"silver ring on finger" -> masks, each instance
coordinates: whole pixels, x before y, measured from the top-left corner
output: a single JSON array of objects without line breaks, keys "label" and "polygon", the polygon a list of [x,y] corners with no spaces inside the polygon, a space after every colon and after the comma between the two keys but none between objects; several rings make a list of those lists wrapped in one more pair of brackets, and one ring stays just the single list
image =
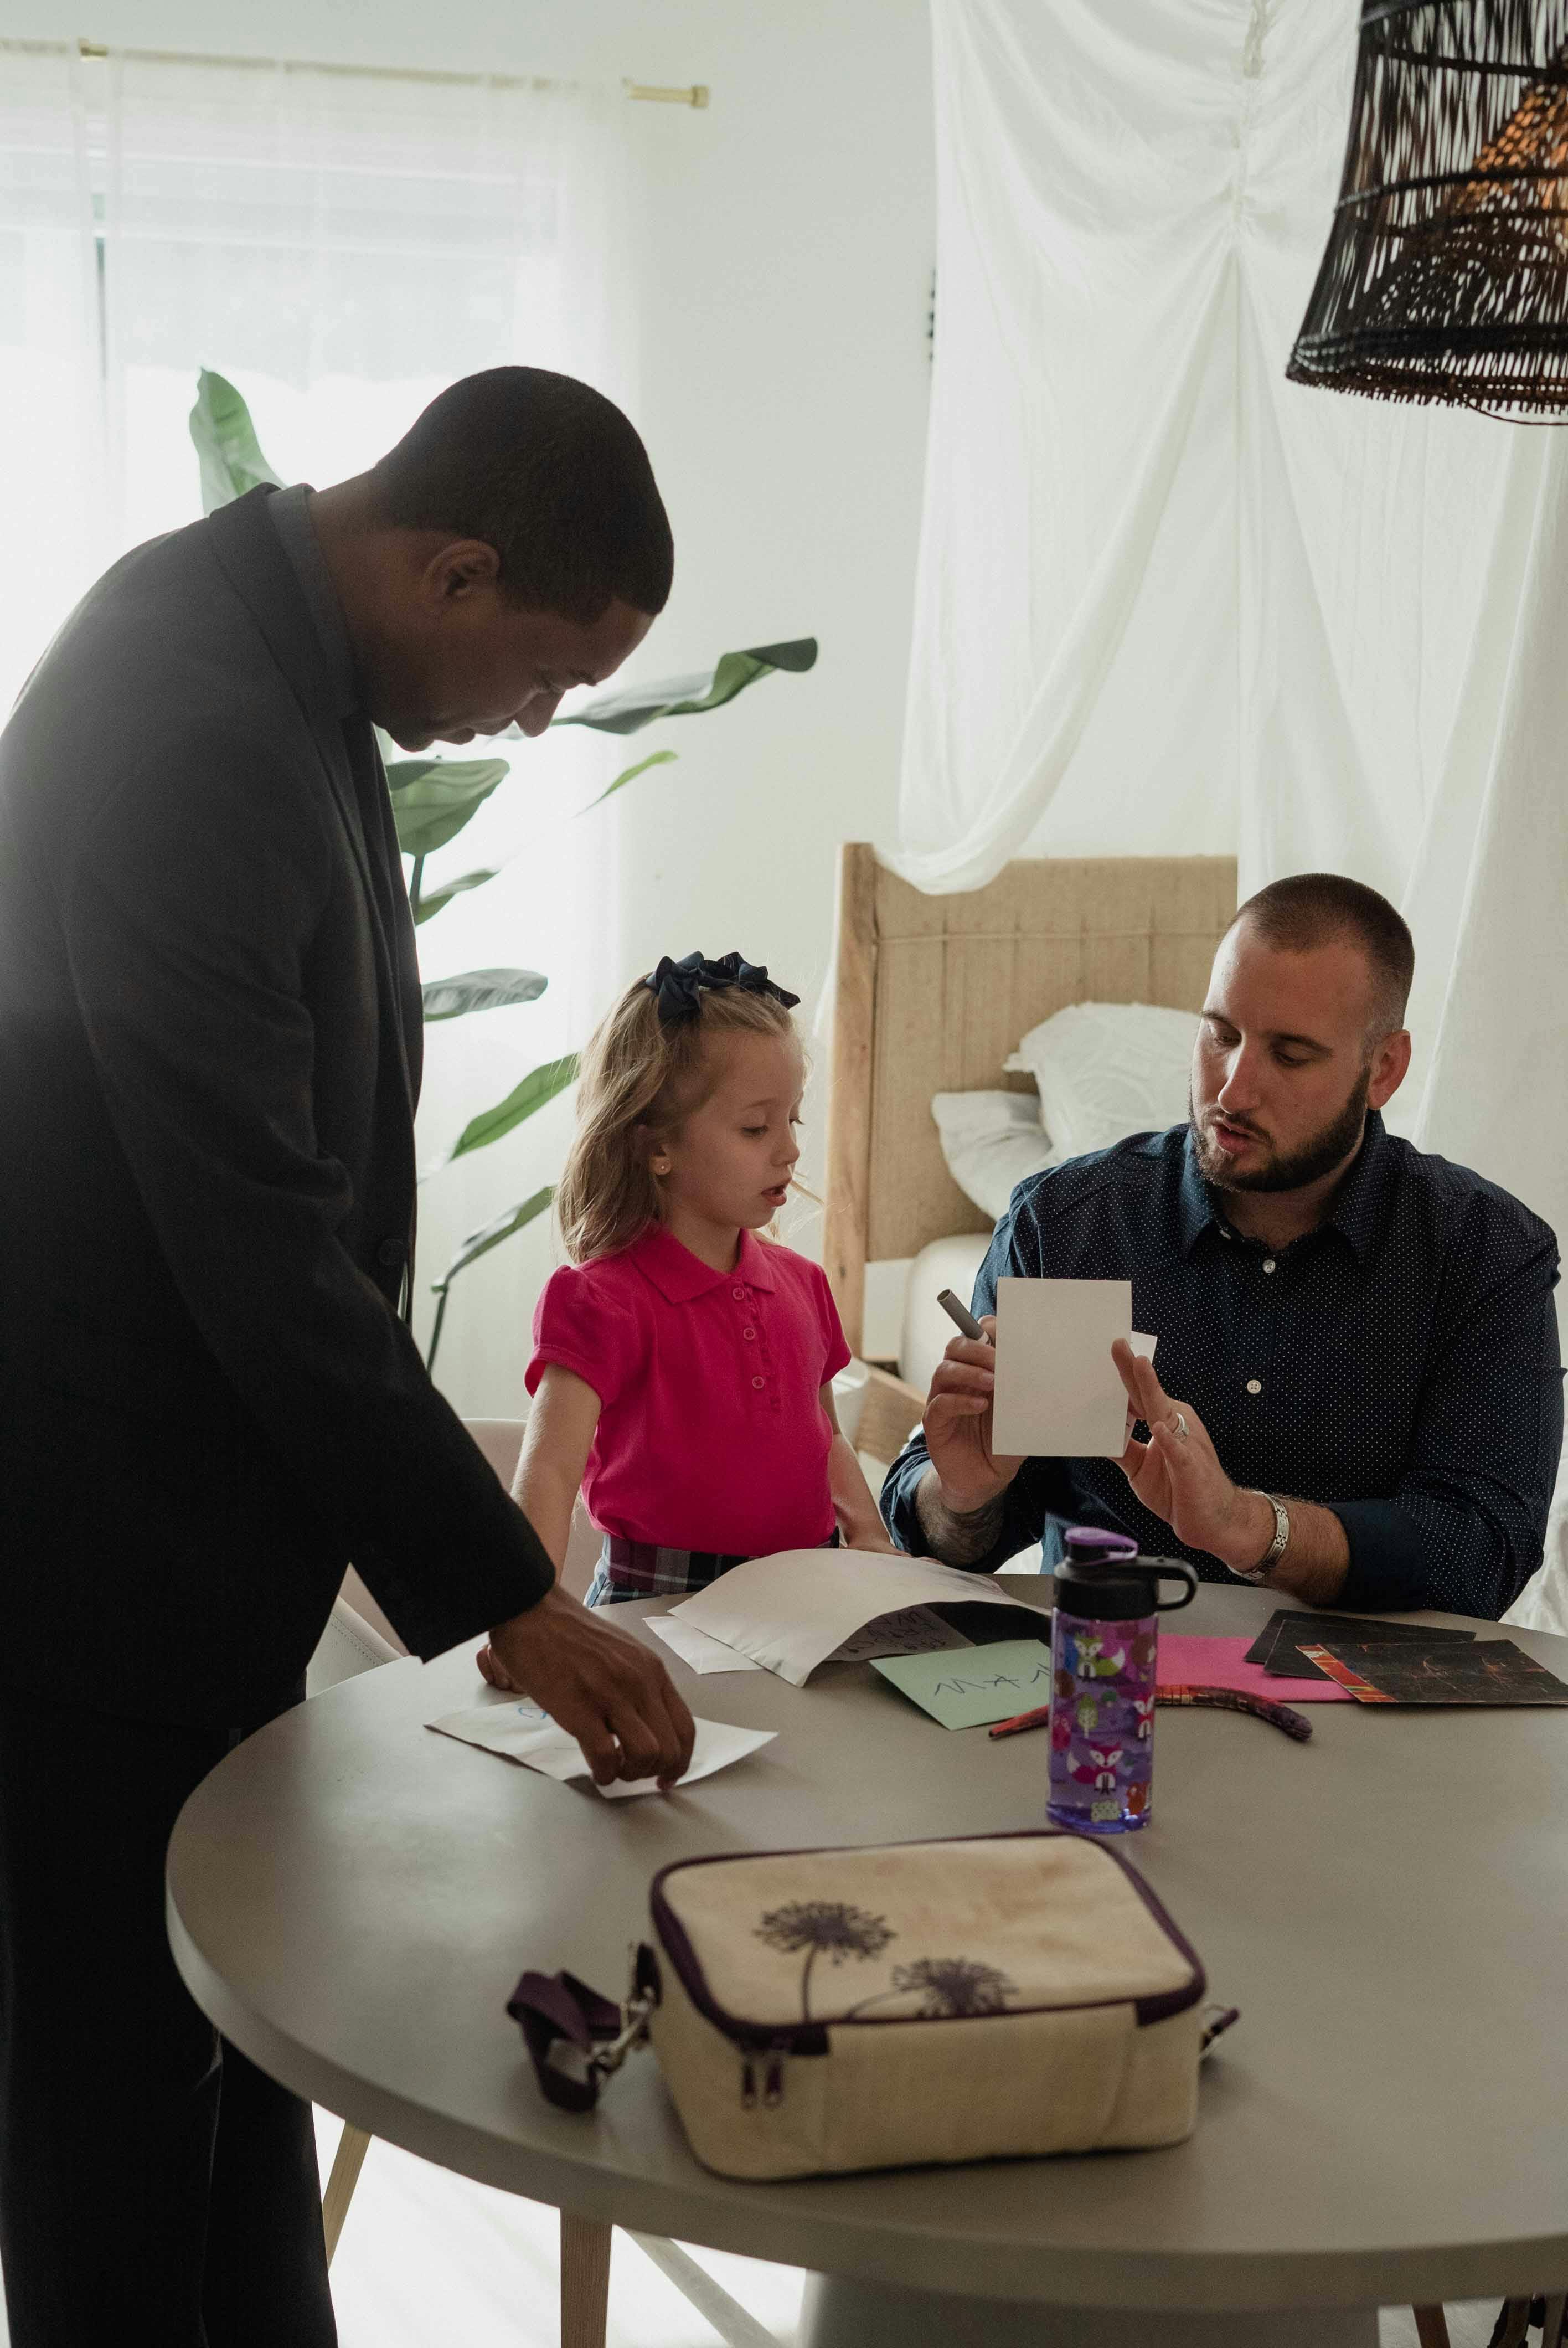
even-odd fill
[{"label": "silver ring on finger", "polygon": [[1172,1431],[1177,1440],[1185,1443],[1188,1439],[1188,1428],[1184,1414],[1178,1406],[1170,1424]]}]

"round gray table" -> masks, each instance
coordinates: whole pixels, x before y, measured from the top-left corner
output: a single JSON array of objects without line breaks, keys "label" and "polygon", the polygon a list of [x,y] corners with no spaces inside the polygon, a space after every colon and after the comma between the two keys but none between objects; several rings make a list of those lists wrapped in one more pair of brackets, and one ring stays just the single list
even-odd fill
[{"label": "round gray table", "polygon": [[[426,1731],[422,1724],[482,1695],[469,1647],[426,1666],[399,1662],[341,1685],[274,1723],[227,1757],[186,1804],[168,1857],[169,1932],[183,1979],[211,2020],[266,2072],[367,2131],[449,2168],[578,2215],[811,2269],[803,2337],[815,2348],[1067,2343],[1372,2344],[1378,2304],[1522,2294],[1568,2280],[1568,1712],[1419,1712],[1318,1704],[1306,1746],[1245,1715],[1163,1708],[1157,1718],[1154,1820],[1124,1846],[1204,1956],[1213,1993],[1244,2013],[1204,2068],[1197,2133],[1173,2149],[758,2186],[710,2176],[690,2154],[651,2054],[634,2057],[591,2118],[560,2114],[542,2100],[504,2003],[521,1970],[567,1968],[618,1995],[656,1869],[694,1853],[997,1831],[1043,1823],[1047,1740],[942,1730],[863,1666],[826,1666],[801,1691],[766,1673],[676,1678],[702,1715],[778,1730],[776,1743],[687,1793],[614,1804]],[[1276,1602],[1259,1592],[1205,1588],[1172,1630],[1251,1634]],[[1510,1632],[1521,1644],[1568,1679],[1568,1640]],[[1050,1583],[1019,1578],[1020,1596],[1044,1602]],[[617,1610],[623,1625],[668,1602]]]}]

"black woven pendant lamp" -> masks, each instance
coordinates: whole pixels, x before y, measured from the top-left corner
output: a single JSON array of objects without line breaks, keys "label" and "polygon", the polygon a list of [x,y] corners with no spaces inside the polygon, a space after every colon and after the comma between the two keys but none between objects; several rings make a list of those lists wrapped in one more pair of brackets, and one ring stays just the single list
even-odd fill
[{"label": "black woven pendant lamp", "polygon": [[1286,373],[1296,381],[1395,399],[1450,402],[1516,414],[1568,409],[1568,0],[1365,0],[1345,171],[1329,241]]}]

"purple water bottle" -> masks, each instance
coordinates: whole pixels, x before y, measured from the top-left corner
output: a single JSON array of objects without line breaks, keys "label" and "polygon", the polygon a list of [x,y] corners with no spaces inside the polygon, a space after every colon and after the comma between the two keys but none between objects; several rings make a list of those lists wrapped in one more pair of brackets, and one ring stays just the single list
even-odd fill
[{"label": "purple water bottle", "polygon": [[[1119,1834],[1143,1828],[1151,1815],[1158,1613],[1188,1605],[1197,1589],[1197,1575],[1185,1562],[1142,1557],[1131,1537],[1085,1526],[1066,1531],[1066,1560],[1055,1568],[1049,1817],[1057,1824],[1094,1834]],[[1162,1603],[1157,1593],[1161,1581],[1181,1581],[1182,1596]]]}]

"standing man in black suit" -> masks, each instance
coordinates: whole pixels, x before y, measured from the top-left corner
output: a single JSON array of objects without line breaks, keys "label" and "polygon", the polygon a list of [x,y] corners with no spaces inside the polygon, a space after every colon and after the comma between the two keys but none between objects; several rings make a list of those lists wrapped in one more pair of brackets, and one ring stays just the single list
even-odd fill
[{"label": "standing man in black suit", "polygon": [[374,722],[411,751],[518,725],[537,736],[569,687],[603,681],[641,643],[671,583],[671,535],[641,439],[615,407],[570,378],[507,367],[456,384],[371,472],[322,492],[261,490],[122,560],[73,613],[28,683],[0,743],[0,2242],[14,2348],[156,2341],[160,2348],[326,2348],[333,2340],[310,2111],[221,2043],[179,1982],[163,1933],[162,1855],[182,1799],[235,1741],[292,1702],[349,1560],[417,1654],[487,1632],[519,1681],[579,1737],[600,1781],[683,1770],[692,1723],[658,1661],[557,1590],[545,1551],[425,1372],[408,1330],[421,1011],[414,939]]}]

